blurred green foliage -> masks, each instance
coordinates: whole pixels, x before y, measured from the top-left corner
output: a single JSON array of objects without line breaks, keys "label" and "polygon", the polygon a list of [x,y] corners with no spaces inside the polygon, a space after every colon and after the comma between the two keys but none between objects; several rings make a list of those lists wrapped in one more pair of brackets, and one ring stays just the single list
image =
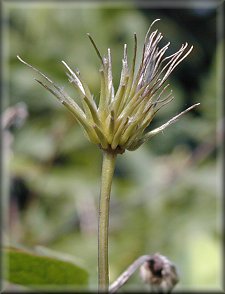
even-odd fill
[{"label": "blurred green foliage", "polygon": [[87,271],[82,268],[75,263],[61,258],[50,257],[43,254],[39,254],[24,250],[12,248],[8,247],[9,248],[5,248],[4,252],[8,261],[9,271],[8,280],[13,283],[18,284],[40,290],[40,288],[46,289],[46,287],[53,289],[58,289],[62,286],[62,290],[69,289],[76,287],[83,287],[87,288],[88,280],[88,276]]},{"label": "blurred green foliage", "polygon": [[[101,152],[88,142],[73,117],[32,79],[36,75],[16,59],[17,54],[44,72],[57,83],[64,86],[76,99],[76,92],[70,88],[61,60],[65,60],[72,68],[77,66],[96,97],[99,93],[99,61],[85,34],[89,32],[96,41],[102,53],[106,53],[109,46],[112,50],[113,66],[115,87],[118,86],[124,42],[128,44],[128,54],[132,55],[132,36],[135,31],[138,37],[138,57],[140,61],[142,45],[146,31],[153,20],[160,17],[161,21],[157,26],[165,37],[163,43],[171,40],[170,54],[186,41],[194,46],[194,51],[175,71],[170,82],[176,98],[170,105],[159,112],[150,128],[154,128],[194,102],[201,102],[200,107],[194,112],[188,114],[164,133],[157,136],[135,152],[127,152],[118,158],[114,180],[111,201],[109,250],[111,283],[132,262],[140,255],[158,252],[167,256],[177,265],[181,280],[177,289],[219,289],[221,284],[221,230],[220,207],[221,202],[220,179],[220,171],[217,166],[219,134],[217,130],[218,114],[217,70],[220,46],[220,40],[215,43],[216,27],[216,16],[215,9],[158,9],[121,5],[73,2],[65,3],[23,3],[5,3],[4,24],[6,71],[5,81],[8,88],[9,105],[13,105],[20,101],[27,103],[29,116],[24,125],[13,131],[12,155],[10,159],[10,177],[21,179],[29,191],[28,196],[23,208],[18,207],[18,213],[12,208],[9,237],[11,244],[23,244],[29,247],[41,245],[82,258],[90,272],[91,278],[90,289],[96,289],[97,279],[97,216],[101,161]],[[137,273],[123,289],[145,289]],[[11,202],[17,204],[21,193],[15,189]]]}]

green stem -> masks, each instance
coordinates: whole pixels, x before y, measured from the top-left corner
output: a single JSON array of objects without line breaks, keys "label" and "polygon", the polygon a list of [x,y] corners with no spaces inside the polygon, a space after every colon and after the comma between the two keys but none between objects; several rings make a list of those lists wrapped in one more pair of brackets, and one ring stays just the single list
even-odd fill
[{"label": "green stem", "polygon": [[101,189],[99,207],[99,212],[98,235],[98,284],[99,290],[104,292],[108,291],[109,282],[108,259],[108,238],[109,216],[110,192],[111,192],[112,180],[115,168],[116,154],[111,153],[103,150],[102,176],[101,181]]}]

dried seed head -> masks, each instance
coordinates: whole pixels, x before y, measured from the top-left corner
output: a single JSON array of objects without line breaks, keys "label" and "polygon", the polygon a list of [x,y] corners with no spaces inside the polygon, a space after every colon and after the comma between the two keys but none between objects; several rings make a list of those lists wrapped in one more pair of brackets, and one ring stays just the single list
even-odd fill
[{"label": "dried seed head", "polygon": [[88,33],[88,36],[101,62],[100,74],[101,80],[101,88],[99,102],[97,105],[87,85],[81,77],[78,71],[73,71],[63,60],[62,62],[68,71],[67,75],[70,81],[78,91],[82,104],[81,108],[62,88],[58,86],[44,74],[23,60],[18,56],[19,60],[31,68],[44,78],[45,82],[37,81],[57,98],[62,104],[66,106],[75,117],[84,130],[89,140],[108,152],[122,153],[126,150],[135,150],[147,140],[173,123],[181,116],[188,111],[199,105],[199,103],[192,106],[179,114],[160,127],[150,132],[146,132],[146,128],[148,127],[158,110],[173,99],[172,92],[168,90],[169,84],[164,85],[171,73],[176,67],[191,51],[193,46],[189,48],[187,43],[182,45],[179,50],[170,56],[164,57],[170,43],[161,48],[159,44],[163,36],[158,30],[151,32],[152,26],[160,19],[156,19],[151,25],[146,35],[142,55],[142,61],[135,76],[135,70],[137,50],[137,37],[134,33],[134,55],[130,69],[128,64],[127,49],[127,44],[124,45],[124,55],[122,61],[122,66],[120,82],[117,91],[114,91],[113,82],[111,55],[110,49],[108,49],[107,56],[102,57],[92,37]]}]

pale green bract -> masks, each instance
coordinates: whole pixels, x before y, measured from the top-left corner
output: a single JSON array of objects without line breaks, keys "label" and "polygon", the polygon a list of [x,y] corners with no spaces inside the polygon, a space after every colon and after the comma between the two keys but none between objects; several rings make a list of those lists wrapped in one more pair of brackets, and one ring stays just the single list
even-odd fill
[{"label": "pale green bract", "polygon": [[111,152],[118,153],[122,153],[126,150],[135,150],[147,140],[163,130],[168,126],[175,122],[178,118],[198,105],[199,103],[193,105],[177,115],[161,126],[147,133],[146,128],[148,127],[158,110],[173,100],[172,91],[168,91],[169,84],[165,84],[170,74],[175,68],[192,50],[193,46],[189,48],[187,43],[183,44],[178,51],[168,57],[163,56],[168,49],[170,42],[160,49],[159,44],[163,36],[158,30],[151,32],[152,25],[160,19],[156,19],[151,25],[146,35],[144,43],[141,63],[135,75],[137,48],[137,37],[134,33],[134,51],[132,63],[130,67],[128,66],[127,49],[127,44],[124,45],[124,55],[122,61],[122,68],[120,82],[117,90],[114,94],[112,71],[111,53],[109,48],[107,55],[102,57],[92,37],[88,34],[91,41],[101,62],[100,74],[101,80],[101,89],[98,105],[87,85],[81,77],[79,71],[73,71],[63,60],[62,62],[68,71],[67,74],[69,80],[79,92],[82,103],[82,108],[61,88],[44,74],[17,56],[19,60],[40,74],[49,83],[46,84],[41,81],[37,80],[40,84],[53,94],[57,99],[69,109],[83,128],[90,141],[99,145],[101,149]]}]

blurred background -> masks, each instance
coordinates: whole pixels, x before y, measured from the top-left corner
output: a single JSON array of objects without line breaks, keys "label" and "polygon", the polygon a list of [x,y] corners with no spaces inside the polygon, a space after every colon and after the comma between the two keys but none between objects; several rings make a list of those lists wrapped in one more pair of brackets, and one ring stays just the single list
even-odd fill
[{"label": "blurred background", "polygon": [[[97,284],[97,217],[101,163],[101,152],[85,138],[79,126],[67,110],[52,96],[34,81],[36,74],[17,60],[17,54],[52,78],[58,85],[62,85],[76,99],[78,95],[68,82],[61,60],[65,60],[72,68],[78,68],[97,98],[99,94],[100,83],[98,70],[100,63],[86,35],[90,32],[103,55],[109,46],[112,51],[113,74],[115,89],[119,82],[124,43],[128,43],[128,52],[131,61],[133,48],[133,32],[138,34],[138,61],[141,57],[144,36],[152,21],[157,18],[162,19],[156,25],[164,36],[162,44],[172,41],[167,54],[172,54],[186,41],[194,46],[194,50],[176,69],[169,80],[175,96],[173,102],[159,112],[151,125],[151,129],[160,125],[179,112],[197,102],[202,104],[178,122],[134,152],[128,152],[118,157],[111,198],[109,253],[111,283],[122,271],[140,255],[158,252],[165,255],[177,265],[181,280],[176,290],[188,290],[221,289],[221,189],[220,146],[222,131],[218,126],[222,125],[220,111],[218,62],[223,41],[217,31],[218,9],[211,7],[181,8],[159,7],[143,6],[123,4],[77,2],[43,3],[38,1],[33,3],[9,3],[5,5],[3,17],[4,33],[5,90],[4,113],[7,121],[4,133],[4,151],[9,171],[10,202],[8,212],[10,228],[6,235],[9,243],[14,245],[21,244],[29,248],[40,245],[81,258],[90,273],[90,289],[95,289]],[[122,289],[146,290],[137,272]]]}]

